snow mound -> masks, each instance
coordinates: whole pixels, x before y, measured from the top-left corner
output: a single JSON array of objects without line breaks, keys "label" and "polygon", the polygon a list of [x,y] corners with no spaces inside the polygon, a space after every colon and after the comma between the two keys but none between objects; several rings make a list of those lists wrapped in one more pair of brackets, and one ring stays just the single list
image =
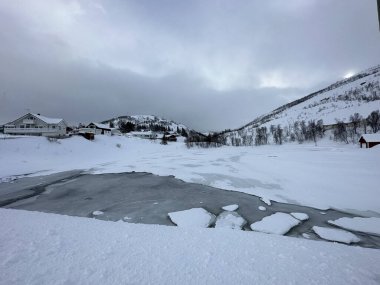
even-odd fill
[{"label": "snow mound", "polygon": [[313,231],[320,237],[323,239],[327,240],[340,242],[348,244],[353,243],[359,242],[361,240],[357,236],[347,231],[339,229],[328,228],[324,227],[323,227],[316,226],[312,227]]},{"label": "snow mound", "polygon": [[168,214],[169,217],[173,223],[180,227],[199,227],[206,228],[210,226],[215,220],[215,216],[204,209],[202,208],[193,208],[191,209],[182,211],[172,212]]},{"label": "snow mound", "polygon": [[99,216],[104,214],[104,212],[98,210],[91,213],[93,214],[91,215],[95,216]]},{"label": "snow mound", "polygon": [[279,212],[272,215],[265,217],[260,221],[254,223],[250,226],[253,231],[257,231],[272,234],[284,235],[285,234],[291,229],[296,226],[300,224],[301,222],[290,215],[285,213]]},{"label": "snow mound", "polygon": [[219,228],[238,229],[242,229],[242,227],[248,222],[243,218],[238,214],[239,213],[228,211],[224,211],[226,212],[223,212],[217,217],[215,225],[215,228]]},{"label": "snow mound", "polygon": [[266,211],[266,207],[262,206],[260,206],[257,208],[261,211]]},{"label": "snow mound", "polygon": [[350,218],[344,217],[334,221],[330,220],[328,223],[336,226],[350,230],[352,230],[362,232],[370,234],[380,235],[380,218],[373,217],[367,218],[358,217]]},{"label": "snow mound", "polygon": [[230,205],[222,207],[223,210],[228,211],[235,211],[240,207],[236,204],[232,204],[234,205]]},{"label": "snow mound", "polygon": [[309,219],[309,216],[307,214],[303,213],[302,213],[293,212],[289,214],[291,215],[295,218],[301,221],[305,221]]}]

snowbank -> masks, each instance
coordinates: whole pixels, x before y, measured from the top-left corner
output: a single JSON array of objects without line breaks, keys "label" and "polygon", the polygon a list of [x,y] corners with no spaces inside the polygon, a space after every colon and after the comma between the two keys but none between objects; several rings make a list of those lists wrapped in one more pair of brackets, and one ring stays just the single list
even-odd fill
[{"label": "snowbank", "polygon": [[378,266],[380,262],[380,251],[335,244],[250,232],[203,229],[183,229],[175,227],[107,222],[98,220],[16,210],[0,209],[0,262],[1,266],[0,277],[1,284],[136,284],[322,284],[378,284]]}]

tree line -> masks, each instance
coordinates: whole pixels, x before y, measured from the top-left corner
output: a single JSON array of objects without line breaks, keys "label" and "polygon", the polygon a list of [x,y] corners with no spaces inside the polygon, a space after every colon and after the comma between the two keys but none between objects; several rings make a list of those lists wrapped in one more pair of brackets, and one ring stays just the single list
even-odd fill
[{"label": "tree line", "polygon": [[[274,125],[251,128],[247,127],[232,131],[215,132],[207,135],[203,135],[196,133],[189,135],[186,141],[188,147],[196,146],[203,147],[218,147],[223,145],[242,146],[258,146],[270,144],[275,144],[280,145],[286,142],[296,142],[300,143],[307,142],[312,142],[317,143],[317,141],[325,136],[326,128],[322,119],[318,120],[310,120],[307,122],[303,120],[290,123],[286,126]],[[369,131],[376,134],[380,128],[380,111],[377,110],[370,113],[368,117],[364,118],[359,113],[355,113],[349,117],[348,124],[338,119],[334,125],[329,126],[332,131],[332,135],[331,139],[347,143],[351,142],[356,143],[361,133],[366,133]]]}]

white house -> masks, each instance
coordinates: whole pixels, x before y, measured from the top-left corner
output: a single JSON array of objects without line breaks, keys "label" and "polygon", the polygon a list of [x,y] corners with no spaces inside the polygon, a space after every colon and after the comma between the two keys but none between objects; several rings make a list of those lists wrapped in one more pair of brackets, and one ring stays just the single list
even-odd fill
[{"label": "white house", "polygon": [[90,133],[96,135],[110,135],[108,136],[115,135],[122,135],[120,131],[116,128],[112,128],[105,124],[104,124],[92,122],[91,123],[86,126],[87,127],[81,128],[79,129],[79,133],[83,134],[88,133]]},{"label": "white house", "polygon": [[96,135],[109,135],[109,137],[112,133],[112,127],[111,129],[108,125],[91,122],[91,123],[86,126],[86,128],[87,132],[91,132]]},{"label": "white house", "polygon": [[58,137],[66,135],[68,125],[63,119],[57,118],[50,118],[37,114],[29,113],[15,120],[4,125],[4,134],[19,135],[32,135],[37,136]]}]

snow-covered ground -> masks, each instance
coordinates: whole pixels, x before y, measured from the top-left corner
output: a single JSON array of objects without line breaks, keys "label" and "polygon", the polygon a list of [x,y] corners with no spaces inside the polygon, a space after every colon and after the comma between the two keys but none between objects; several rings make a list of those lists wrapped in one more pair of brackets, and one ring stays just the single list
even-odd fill
[{"label": "snow-covered ground", "polygon": [[64,216],[18,210],[0,209],[0,284],[123,284],[358,284],[379,284],[380,251],[329,243],[297,239],[287,237],[222,229],[186,229],[174,227],[109,222],[92,219]]},{"label": "snow-covered ground", "polygon": [[321,209],[333,208],[369,216],[380,216],[380,196],[377,189],[380,184],[378,165],[380,157],[380,146],[369,149],[361,149],[353,145],[338,145],[330,141],[321,142],[318,146],[293,144],[278,146],[271,145],[259,147],[225,147],[210,149],[193,148],[188,150],[183,143],[171,143],[166,145],[142,139],[119,137],[97,136],[93,142],[78,137],[50,142],[44,137],[30,137],[0,140],[0,179],[6,180],[10,176],[28,174],[41,175],[75,169],[83,169],[92,173],[132,172],[149,172],[159,175],[172,175],[185,181],[199,183],[224,189],[243,192],[263,197],[263,201],[274,201],[294,203]]}]

